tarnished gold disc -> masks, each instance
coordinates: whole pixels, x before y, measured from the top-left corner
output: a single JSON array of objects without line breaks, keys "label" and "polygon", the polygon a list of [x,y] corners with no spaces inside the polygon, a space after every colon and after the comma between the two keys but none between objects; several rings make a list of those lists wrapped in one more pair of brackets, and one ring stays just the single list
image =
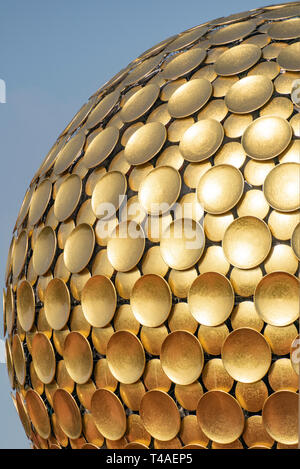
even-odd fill
[{"label": "tarnished gold disc", "polygon": [[243,78],[233,85],[226,94],[225,99],[225,103],[228,109],[233,112],[242,114],[252,112],[262,107],[271,97],[273,93],[273,83],[268,77],[261,75],[251,76]]},{"label": "tarnished gold disc", "polygon": [[298,394],[294,392],[286,390],[282,390],[274,393],[269,396],[264,405],[262,412],[263,423],[266,430],[271,437],[280,443],[287,444],[298,444]]},{"label": "tarnished gold disc", "polygon": [[54,214],[58,221],[63,221],[70,217],[75,209],[79,201],[81,195],[82,187],[82,183],[80,178],[77,174],[72,174],[66,178],[60,186],[55,199],[54,206]]},{"label": "tarnished gold disc", "polygon": [[120,222],[111,233],[107,245],[107,253],[108,259],[113,267],[120,272],[127,272],[136,266],[143,254],[145,246],[145,236],[142,227],[137,223],[133,221],[128,221]]},{"label": "tarnished gold disc", "polygon": [[232,265],[242,269],[249,269],[257,266],[266,258],[271,248],[272,238],[269,228],[261,219],[251,216],[244,216],[234,220],[227,228],[224,235],[222,244],[225,256]]},{"label": "tarnished gold disc", "polygon": [[81,333],[75,331],[71,331],[67,336],[64,342],[63,355],[67,371],[71,378],[77,383],[82,384],[86,383],[89,379],[92,373],[93,367],[93,358],[91,349],[90,345],[88,341]]},{"label": "tarnished gold disc", "polygon": [[69,317],[70,311],[70,294],[68,289],[65,283],[62,279],[57,278],[53,278],[47,286],[45,293],[44,302],[45,314],[47,321],[52,328],[58,330],[63,329],[67,322]]},{"label": "tarnished gold disc", "polygon": [[188,295],[188,303],[190,311],[194,318],[201,324],[208,326],[217,326],[224,322],[230,314],[234,304],[234,296],[233,289],[228,279],[222,274],[215,272],[206,272],[197,277],[191,285]]},{"label": "tarnished gold disc", "polygon": [[139,278],[135,283],[131,292],[130,303],[132,311],[136,319],[143,325],[150,327],[156,327],[162,324],[167,318],[170,312],[172,303],[171,291],[169,285],[161,276],[153,274],[147,274]]},{"label": "tarnished gold disc", "polygon": [[[201,429],[207,437],[215,442],[225,444],[231,443],[241,436],[244,426],[244,416],[241,408],[237,401],[229,394],[220,390],[213,390],[205,393],[200,399],[197,408],[197,415],[198,423]],[[223,425],[225,421],[227,424]]]},{"label": "tarnished gold disc", "polygon": [[176,201],[179,195],[181,187],[181,177],[177,170],[169,166],[160,166],[150,171],[142,182],[139,187],[139,194],[138,192],[139,201],[144,210],[152,215],[160,215],[168,211]]},{"label": "tarnished gold disc", "polygon": [[175,90],[169,100],[168,105],[168,111],[172,117],[177,118],[181,118],[186,117],[194,113],[203,107],[209,99],[212,93],[212,87],[211,83],[207,80],[203,78],[196,78],[185,83]]},{"label": "tarnished gold disc", "polygon": [[274,167],[267,176],[264,182],[263,190],[267,201],[274,209],[285,212],[291,212],[300,208],[300,164],[291,162],[280,164]]},{"label": "tarnished gold disc", "polygon": [[57,418],[58,423],[62,430],[69,438],[74,439],[79,438],[82,430],[82,422],[80,412],[75,400],[70,393],[63,389],[57,389],[54,394],[53,399],[53,406],[55,414]]},{"label": "tarnished gold disc", "polygon": [[185,52],[183,52],[175,56],[166,66],[162,73],[163,77],[168,80],[173,80],[188,73],[201,64],[205,58],[207,52],[203,49],[197,48],[195,49],[191,49]]},{"label": "tarnished gold disc", "polygon": [[45,384],[51,383],[55,375],[56,367],[56,363],[54,351],[53,347],[50,341],[44,333],[38,332],[34,335],[32,342],[32,347],[31,352],[34,368],[37,375],[40,380]]},{"label": "tarnished gold disc", "polygon": [[143,423],[146,429],[151,435],[153,437],[162,441],[166,441],[170,440],[176,436],[180,428],[180,415],[176,405],[172,398],[165,392],[158,390],[150,390],[143,396],[140,407],[140,415]]},{"label": "tarnished gold disc", "polygon": [[114,148],[118,140],[119,134],[119,130],[115,127],[107,127],[99,133],[94,136],[93,140],[89,144],[86,150],[84,155],[83,160],[84,165],[88,168],[93,168],[105,160],[110,154]]},{"label": "tarnished gold disc", "polygon": [[83,289],[81,297],[81,302],[83,313],[87,321],[94,327],[103,327],[107,325],[113,317],[116,307],[116,292],[113,284],[105,275],[97,275],[90,278],[86,283]]},{"label": "tarnished gold disc", "polygon": [[222,347],[222,358],[224,366],[228,373],[237,381],[245,383],[252,383],[261,379],[267,372],[271,363],[271,351],[269,346],[263,335],[251,328],[239,328],[230,333],[225,340]]},{"label": "tarnished gold disc", "polygon": [[26,407],[30,418],[36,430],[41,437],[45,439],[49,437],[51,432],[51,428],[48,413],[45,405],[42,399],[37,392],[32,389],[28,389],[25,396]]},{"label": "tarnished gold disc", "polygon": [[134,121],[146,113],[152,106],[156,100],[159,94],[160,89],[157,85],[153,84],[148,84],[133,94],[126,102],[120,113],[121,119],[125,122],[130,122]]},{"label": "tarnished gold disc", "polygon": [[91,412],[96,426],[99,431],[104,437],[114,441],[119,440],[124,434],[126,430],[126,415],[122,404],[118,397],[112,392],[106,389],[97,389],[93,395],[91,403]]},{"label": "tarnished gold disc", "polygon": [[17,291],[17,309],[18,319],[22,328],[25,331],[29,331],[32,327],[34,322],[35,316],[35,298],[33,290],[31,284],[27,280],[23,280],[18,286]]},{"label": "tarnished gold disc", "polygon": [[158,153],[161,149],[166,139],[166,131],[165,127],[162,123],[158,122],[149,122],[142,127],[137,130],[129,139],[125,147],[124,152],[125,157],[128,162],[133,165],[139,165],[144,163],[148,161]]},{"label": "tarnished gold disc", "polygon": [[131,332],[122,330],[115,332],[110,339],[107,345],[107,359],[108,365],[112,374],[120,383],[129,384],[134,383],[142,376],[145,365],[145,355],[143,347],[139,339]]},{"label": "tarnished gold disc", "polygon": [[97,218],[101,219],[103,217],[109,218],[113,216],[121,204],[125,193],[127,188],[127,182],[125,176],[121,172],[117,171],[109,171],[99,180],[95,186],[92,194],[91,205],[93,212]]},{"label": "tarnished gold disc", "polygon": [[253,121],[246,129],[242,137],[242,144],[247,155],[256,160],[267,160],[279,155],[286,149],[290,142],[292,137],[292,130],[290,125],[284,118],[277,116],[264,116]]},{"label": "tarnished gold disc", "polygon": [[177,330],[167,336],[162,345],[160,354],[162,367],[167,376],[175,383],[183,385],[187,385],[192,383],[198,379],[201,373],[204,361],[203,351],[200,343],[196,337],[192,334],[190,332]]},{"label": "tarnished gold disc", "polygon": [[179,270],[184,270],[193,266],[200,258],[204,250],[205,238],[201,225],[193,220],[188,218],[179,218],[172,222],[165,230],[161,239],[160,247],[163,260],[172,268]]},{"label": "tarnished gold disc", "polygon": [[77,273],[83,270],[89,262],[93,252],[95,243],[95,235],[92,227],[87,224],[83,223],[76,226],[67,238],[64,249],[64,261],[65,265],[69,271],[73,273]]},{"label": "tarnished gold disc", "polygon": [[222,125],[217,121],[213,119],[204,119],[195,123],[185,131],[179,145],[179,149],[185,159],[191,162],[198,162],[206,159],[213,155],[218,149],[223,141],[224,133]]},{"label": "tarnished gold disc", "polygon": [[235,206],[243,194],[244,182],[242,174],[238,169],[233,166],[225,164],[220,164],[209,169],[201,178],[197,187],[197,197],[198,201],[203,207],[206,212],[217,215],[227,212]]},{"label": "tarnished gold disc", "polygon": [[53,261],[55,254],[57,242],[56,237],[54,230],[50,227],[46,225],[40,232],[34,246],[33,255],[33,267],[37,275],[44,275],[49,269]]},{"label": "tarnished gold disc", "polygon": [[[261,318],[266,322],[274,326],[283,326],[288,325],[295,321],[299,316],[299,280],[294,276],[286,272],[282,272],[273,272],[264,276],[255,289],[254,300],[256,309]],[[284,316],[281,312],[284,311]]]},{"label": "tarnished gold disc", "polygon": [[225,76],[234,75],[245,71],[257,63],[261,56],[261,49],[257,45],[251,44],[242,44],[233,47],[229,49],[222,53],[215,63],[215,70],[218,75]]}]

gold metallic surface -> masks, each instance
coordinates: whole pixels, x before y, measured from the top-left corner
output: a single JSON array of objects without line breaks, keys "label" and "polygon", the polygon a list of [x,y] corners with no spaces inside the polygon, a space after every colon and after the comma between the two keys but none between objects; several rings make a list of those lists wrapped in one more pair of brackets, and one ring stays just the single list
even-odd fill
[{"label": "gold metallic surface", "polygon": [[93,94],[59,136],[30,183],[17,218],[7,260],[3,296],[3,320],[7,367],[15,404],[26,433],[34,448],[187,449],[293,448],[296,443],[296,410],[299,366],[298,349],[300,230],[299,197],[299,141],[300,133],[298,81],[300,77],[300,4],[294,1],[219,18],[170,37],[145,52]]}]

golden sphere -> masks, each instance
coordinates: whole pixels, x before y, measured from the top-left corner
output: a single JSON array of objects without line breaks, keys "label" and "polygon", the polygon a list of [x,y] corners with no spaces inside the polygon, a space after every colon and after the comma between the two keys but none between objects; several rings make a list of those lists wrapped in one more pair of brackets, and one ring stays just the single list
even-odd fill
[{"label": "golden sphere", "polygon": [[300,1],[262,8],[211,21],[164,40],[138,57],[88,99],[56,141],[30,183],[17,219],[7,262],[6,281],[3,298],[7,364],[14,402],[26,433],[34,448],[200,448],[294,447],[297,442],[298,407],[299,339],[297,332],[299,313],[300,205],[300,60]]}]

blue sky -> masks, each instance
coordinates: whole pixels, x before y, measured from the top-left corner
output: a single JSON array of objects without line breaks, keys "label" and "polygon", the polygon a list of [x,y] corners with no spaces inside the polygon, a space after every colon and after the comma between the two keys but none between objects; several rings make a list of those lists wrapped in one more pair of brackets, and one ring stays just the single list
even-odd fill
[{"label": "blue sky", "polygon": [[[127,0],[106,1],[102,0],[2,0],[0,11],[0,79],[5,80],[7,89],[6,104],[0,104],[0,207],[1,219],[0,242],[0,278],[3,286],[6,260],[12,230],[25,192],[38,166],[59,134],[87,98],[116,73],[145,50],[167,37],[208,20],[274,3],[266,0],[216,0],[212,1],[188,0]],[[10,397],[10,392],[5,365],[0,363],[0,448],[25,448],[29,446]]]}]

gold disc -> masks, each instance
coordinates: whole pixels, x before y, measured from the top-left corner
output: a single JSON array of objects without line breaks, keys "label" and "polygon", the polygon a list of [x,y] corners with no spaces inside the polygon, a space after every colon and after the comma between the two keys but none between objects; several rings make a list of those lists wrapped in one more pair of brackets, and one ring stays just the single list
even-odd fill
[{"label": "gold disc", "polygon": [[277,355],[287,355],[290,351],[291,345],[297,336],[297,329],[294,323],[286,326],[275,326],[267,324],[264,330],[264,335],[269,344],[271,348],[273,353]]},{"label": "gold disc", "polygon": [[245,383],[252,383],[261,379],[267,372],[271,363],[271,351],[269,346],[263,335],[262,335],[257,331],[250,328],[239,328],[230,333],[223,343],[221,354],[224,366],[228,373],[237,381]]},{"label": "gold disc", "polygon": [[260,380],[253,383],[245,383],[237,382],[235,390],[235,394],[236,398],[241,406],[246,410],[250,412],[260,412],[268,395],[268,389],[264,381]]},{"label": "gold disc", "polygon": [[140,185],[139,188],[138,198],[141,205],[146,212],[152,215],[160,215],[168,211],[176,201],[179,195],[181,187],[181,177],[177,170],[169,166],[159,166],[150,171]]},{"label": "gold disc", "polygon": [[300,43],[296,41],[296,43],[290,45],[281,50],[277,58],[277,61],[280,66],[286,70],[293,71],[299,71],[300,69],[300,63],[299,59],[300,51]]},{"label": "gold disc", "polygon": [[38,377],[44,384],[48,384],[52,382],[54,378],[56,369],[56,362],[54,350],[52,344],[48,338],[44,333],[38,332],[34,336],[32,342],[32,347],[31,352],[34,368],[36,373]]},{"label": "gold disc", "polygon": [[229,375],[224,367],[222,360],[218,358],[216,358],[208,361],[205,366],[202,373],[202,379],[204,385],[208,391],[215,390],[221,390],[226,392],[230,391],[232,387],[234,382],[233,378]]},{"label": "gold disc", "polygon": [[28,389],[25,396],[26,407],[30,418],[35,428],[38,433],[42,438],[46,439],[50,436],[51,432],[51,428],[48,413],[45,405],[42,399],[37,392],[32,389]]},{"label": "gold disc", "polygon": [[280,358],[275,361],[270,368],[268,375],[268,380],[271,387],[274,391],[287,390],[297,392],[299,388],[299,378],[297,374],[293,368],[291,360],[288,358]]},{"label": "gold disc", "polygon": [[258,314],[252,301],[243,301],[236,306],[233,311],[230,318],[231,320],[232,329],[236,329],[244,327],[248,327],[256,330],[259,332],[262,330],[264,323]]},{"label": "gold disc", "polygon": [[208,326],[217,326],[223,323],[229,316],[232,310],[234,303],[234,294],[233,289],[228,279],[222,274],[215,272],[206,272],[197,277],[191,285],[188,295],[188,303],[190,311],[194,318],[201,324]]},{"label": "gold disc", "polygon": [[35,314],[35,298],[33,290],[31,284],[27,280],[23,280],[17,287],[17,309],[18,319],[23,330],[28,332],[32,327],[34,322]]},{"label": "gold disc", "polygon": [[225,232],[222,243],[225,256],[230,263],[236,267],[243,269],[249,269],[257,266],[265,260],[271,248],[272,237],[269,229],[265,222],[258,218],[251,216],[244,216],[234,220],[228,227]]},{"label": "gold disc", "polygon": [[139,165],[145,163],[155,156],[161,149],[166,139],[166,131],[165,127],[162,123],[158,122],[149,122],[142,127],[137,130],[129,139],[125,147],[124,154],[126,159],[130,164],[135,165]]},{"label": "gold disc", "polygon": [[123,107],[120,113],[120,116],[123,122],[130,122],[134,121],[142,116],[152,107],[159,95],[160,89],[157,85],[153,84],[149,84],[134,93],[126,102]]},{"label": "gold disc", "polygon": [[107,362],[110,370],[114,377],[121,383],[128,384],[134,383],[143,375],[145,364],[145,355],[143,347],[139,339],[131,332],[122,330],[114,333],[111,337],[107,345]]},{"label": "gold disc", "polygon": [[95,234],[92,227],[89,225],[84,223],[76,226],[73,230],[69,235],[66,241],[64,249],[64,262],[67,269],[72,273],[77,273],[83,270],[89,262],[91,258],[94,249],[95,241]]},{"label": "gold disc", "polygon": [[105,174],[102,177],[97,183],[94,188],[92,195],[91,204],[92,210],[98,219],[105,217],[106,219],[114,216],[121,204],[127,189],[127,182],[125,176],[121,172],[117,171],[110,171]]},{"label": "gold disc", "polygon": [[53,168],[54,174],[58,175],[63,173],[72,163],[74,161],[81,155],[85,140],[85,136],[83,132],[78,132],[75,136],[69,139],[59,152]]},{"label": "gold disc", "polygon": [[283,40],[287,40],[297,38],[300,36],[300,18],[293,18],[280,22],[275,22],[271,24],[270,28],[268,28],[268,34],[272,39]]},{"label": "gold disc", "polygon": [[181,218],[174,221],[164,230],[160,245],[161,255],[166,264],[170,267],[177,270],[185,270],[193,266],[200,258],[203,252],[205,243],[205,237],[201,225],[193,220],[188,218]]},{"label": "gold disc", "polygon": [[[264,276],[257,286],[254,295],[254,301],[257,312],[264,321],[274,326],[285,326],[290,324],[299,318],[299,280],[294,276],[286,272],[278,272],[273,272]],[[284,316],[282,313],[284,310]]]},{"label": "gold disc", "polygon": [[268,202],[274,209],[285,212],[291,212],[300,208],[300,186],[299,182],[300,178],[300,164],[291,162],[289,163],[283,163],[276,166],[272,169],[265,179],[263,188],[265,197]]},{"label": "gold disc", "polygon": [[74,211],[77,206],[80,199],[82,188],[82,183],[80,178],[77,174],[72,174],[67,177],[60,186],[55,198],[54,207],[54,215],[58,221],[63,221],[70,217]]},{"label": "gold disc", "polygon": [[239,73],[244,72],[257,63],[261,56],[261,49],[257,46],[253,44],[242,44],[233,47],[229,49],[222,53],[215,63],[215,70],[218,75],[224,76],[235,75]]},{"label": "gold disc", "polygon": [[57,242],[56,237],[54,230],[50,227],[46,225],[40,232],[34,246],[33,255],[33,268],[37,275],[44,275],[49,269],[53,261],[55,255]]},{"label": "gold disc", "polygon": [[[198,404],[196,413],[199,425],[201,429],[207,437],[215,442],[225,444],[231,443],[241,436],[244,426],[244,416],[241,408],[237,401],[229,394],[221,390],[207,391],[200,399]],[[226,420],[227,424],[223,425]]]},{"label": "gold disc", "polygon": [[163,78],[169,80],[173,80],[186,74],[190,72],[202,63],[206,55],[206,51],[203,49],[198,48],[192,49],[181,53],[177,55],[167,64],[162,73]]},{"label": "gold disc", "polygon": [[66,324],[68,320],[70,312],[70,294],[68,289],[64,281],[58,278],[53,278],[47,286],[45,293],[44,302],[45,314],[47,321],[51,327],[51,328],[59,330],[63,328]]},{"label": "gold disc", "polygon": [[230,43],[234,41],[239,40],[246,36],[248,36],[251,32],[255,30],[256,26],[256,22],[251,20],[245,21],[231,24],[227,26],[215,30],[209,34],[209,40],[210,44],[215,45],[221,45]]},{"label": "gold disc", "polygon": [[297,226],[295,228],[292,235],[291,241],[291,245],[294,252],[297,258],[300,260],[300,221]]},{"label": "gold disc", "polygon": [[90,278],[86,283],[82,291],[81,300],[83,313],[87,321],[94,327],[103,327],[107,325],[113,317],[116,307],[116,292],[113,284],[105,275],[97,275]]},{"label": "gold disc", "polygon": [[200,343],[196,337],[192,334],[190,332],[177,330],[167,336],[162,345],[160,354],[162,367],[167,376],[170,378],[172,382],[183,385],[187,385],[192,383],[198,379],[201,373],[203,367],[204,359],[203,351]]},{"label": "gold disc", "polygon": [[207,80],[203,78],[196,78],[185,83],[175,90],[169,100],[168,105],[168,111],[171,116],[175,118],[181,118],[186,117],[194,113],[202,108],[206,103],[209,99],[212,93],[212,87],[211,83]]},{"label": "gold disc", "polygon": [[256,160],[268,160],[281,154],[288,146],[292,137],[292,129],[288,121],[278,116],[264,116],[256,119],[247,127],[243,134],[241,143],[247,155]]},{"label": "gold disc", "polygon": [[95,132],[95,136],[88,146],[86,150],[82,161],[86,167],[90,169],[95,167],[101,163],[110,155],[114,148],[118,140],[119,136],[119,130],[115,127],[107,127],[99,133]]},{"label": "gold disc", "polygon": [[243,439],[249,449],[271,449],[274,443],[274,441],[269,435],[266,431],[264,427],[261,415],[254,415],[247,418],[245,422],[245,428],[243,434]]},{"label": "gold disc", "polygon": [[243,196],[240,202],[237,207],[237,213],[239,217],[246,216],[256,216],[262,219],[265,218],[269,211],[269,206],[266,200],[262,191],[260,190],[248,190]]},{"label": "gold disc", "polygon": [[298,444],[298,394],[287,390],[282,390],[274,393],[269,396],[264,405],[262,412],[263,423],[266,430],[271,437],[280,443],[287,444]]},{"label": "gold disc", "polygon": [[12,341],[11,352],[8,341],[6,342],[7,346],[6,350],[9,364],[8,363],[8,368],[9,374],[12,378],[14,374],[13,370],[14,368],[16,379],[17,377],[18,383],[22,386],[24,386],[26,377],[26,362],[24,350],[22,342],[18,334],[14,334]]},{"label": "gold disc", "polygon": [[298,268],[299,263],[291,247],[284,244],[276,244],[271,250],[270,254],[265,262],[265,269],[267,274],[276,271],[283,271],[287,272],[291,274],[295,274]]},{"label": "gold disc", "polygon": [[201,178],[197,187],[197,199],[206,212],[217,215],[227,212],[237,204],[243,193],[244,185],[244,181],[242,173],[236,167],[226,164],[220,164],[209,169]]},{"label": "gold disc", "polygon": [[118,397],[112,392],[106,389],[97,389],[92,397],[91,406],[91,411],[94,422],[98,430],[104,437],[114,441],[118,440],[123,437],[126,430],[126,415],[122,404]]},{"label": "gold disc", "polygon": [[150,327],[156,327],[162,324],[167,318],[171,310],[172,302],[171,290],[167,282],[160,276],[153,274],[147,274],[139,278],[135,283],[131,292],[130,303],[133,314],[140,324]]},{"label": "gold disc", "polygon": [[119,90],[118,92],[117,90],[108,94],[97,104],[89,115],[86,122],[86,128],[91,129],[103,120],[110,112],[114,107],[118,101],[120,96]]},{"label": "gold disc", "polygon": [[54,394],[53,399],[53,406],[55,414],[57,418],[58,423],[62,430],[69,438],[74,439],[79,438],[82,430],[82,426],[81,415],[78,407],[74,398],[70,393],[63,389],[57,389]]},{"label": "gold disc", "polygon": [[274,87],[272,82],[268,77],[261,75],[249,76],[241,79],[230,88],[225,97],[225,103],[228,109],[232,112],[242,114],[252,112],[266,104],[272,96]]},{"label": "gold disc", "polygon": [[91,349],[90,345],[88,341],[81,333],[75,331],[71,331],[67,336],[64,342],[63,356],[65,363],[67,371],[71,378],[77,383],[82,384],[86,383],[89,379],[92,373],[93,367],[93,358]]},{"label": "gold disc", "polygon": [[111,233],[107,245],[107,252],[108,260],[115,269],[120,272],[126,272],[134,268],[141,258],[143,254],[145,246],[145,235],[141,226],[137,223],[133,221],[125,221],[119,223]]},{"label": "gold disc", "polygon": [[224,138],[224,131],[222,125],[214,119],[209,118],[201,120],[191,125],[184,133],[180,141],[179,148],[180,152],[187,161],[194,162],[198,162],[206,159],[213,155],[219,148]]},{"label": "gold disc", "polygon": [[50,199],[52,191],[52,182],[48,179],[44,179],[37,187],[31,198],[30,206],[28,216],[28,226],[32,226],[38,223],[45,211]]},{"label": "gold disc", "polygon": [[243,164],[246,158],[246,154],[241,144],[238,142],[232,141],[234,142],[229,142],[224,144],[214,157],[214,161],[215,165],[218,164],[226,164],[231,165],[239,169]]},{"label": "gold disc", "polygon": [[165,392],[157,390],[153,390],[146,392],[142,399],[140,407],[140,415],[143,423],[146,429],[151,435],[153,437],[162,441],[166,441],[170,440],[176,436],[180,428],[180,415],[174,400]]}]

